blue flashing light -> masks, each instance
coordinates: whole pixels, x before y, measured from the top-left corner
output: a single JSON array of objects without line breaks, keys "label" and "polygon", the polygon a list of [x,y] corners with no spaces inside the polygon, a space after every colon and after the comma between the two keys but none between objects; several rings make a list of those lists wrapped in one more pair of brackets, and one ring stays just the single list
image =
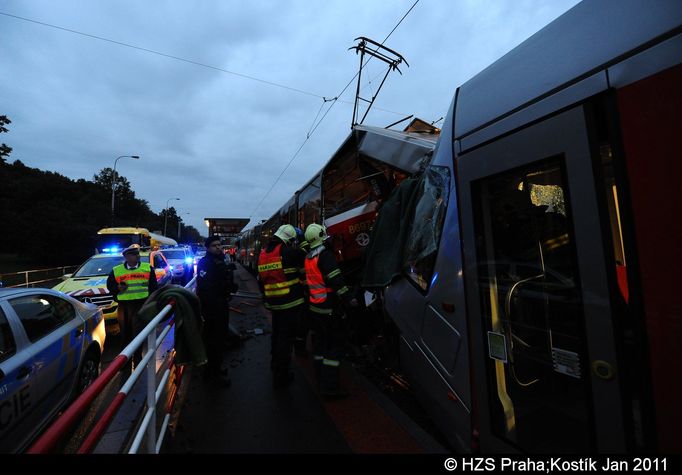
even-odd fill
[{"label": "blue flashing light", "polygon": [[191,257],[186,257],[185,259],[185,263],[190,264],[194,262],[194,259]]},{"label": "blue flashing light", "polygon": [[436,272],[433,276],[430,287],[433,287],[436,282],[438,278],[438,272]]},{"label": "blue flashing light", "polygon": [[111,249],[109,248],[104,248],[103,247],[102,252],[106,253],[111,252]]},{"label": "blue flashing light", "polygon": [[104,253],[116,253],[120,251],[120,248],[115,246],[113,247],[103,248],[102,251]]}]

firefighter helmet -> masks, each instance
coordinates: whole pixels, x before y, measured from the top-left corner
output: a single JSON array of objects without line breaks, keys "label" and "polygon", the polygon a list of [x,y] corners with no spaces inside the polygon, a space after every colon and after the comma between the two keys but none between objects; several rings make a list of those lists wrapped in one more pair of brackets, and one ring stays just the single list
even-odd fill
[{"label": "firefighter helmet", "polygon": [[305,237],[310,246],[310,250],[316,248],[323,244],[328,237],[327,232],[325,226],[315,223],[311,223],[307,228],[305,232]]},{"label": "firefighter helmet", "polygon": [[291,244],[295,238],[296,240],[296,232],[294,227],[288,223],[284,225],[280,226],[278,230],[273,234],[280,239],[286,244]]}]

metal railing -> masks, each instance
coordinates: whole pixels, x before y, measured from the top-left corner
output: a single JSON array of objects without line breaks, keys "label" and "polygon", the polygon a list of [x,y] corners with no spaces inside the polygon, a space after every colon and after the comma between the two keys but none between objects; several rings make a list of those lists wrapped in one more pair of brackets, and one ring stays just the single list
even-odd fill
[{"label": "metal railing", "polygon": [[[147,410],[128,453],[138,453],[146,431],[147,437],[147,449],[149,453],[159,453],[182,378],[184,367],[174,367],[174,352],[170,353],[168,365],[161,378],[160,384],[156,386],[156,367],[155,363],[156,351],[168,334],[174,325],[174,318],[170,319],[158,337],[156,337],[156,327],[173,309],[175,302],[171,301],[156,316],[121,352],[101,374],[66,410],[40,437],[29,449],[26,453],[50,453],[65,435],[78,421],[95,399],[124,367],[143,343],[147,340],[147,350],[144,356],[78,449],[76,453],[90,453],[98,443],[142,373],[146,371],[147,389]],[[164,409],[164,419],[158,437],[156,433],[156,420],[157,404],[172,374],[174,378],[174,385]],[[193,290],[196,280],[196,276],[184,287]]]},{"label": "metal railing", "polygon": [[[3,282],[4,286],[10,288],[36,286],[35,285],[60,279],[64,275],[75,270],[80,266],[77,265],[73,266],[66,266],[42,269],[39,269],[24,271],[0,274],[0,282]],[[29,275],[32,274],[43,274],[41,280],[30,280]],[[54,273],[54,277],[50,275]]]}]

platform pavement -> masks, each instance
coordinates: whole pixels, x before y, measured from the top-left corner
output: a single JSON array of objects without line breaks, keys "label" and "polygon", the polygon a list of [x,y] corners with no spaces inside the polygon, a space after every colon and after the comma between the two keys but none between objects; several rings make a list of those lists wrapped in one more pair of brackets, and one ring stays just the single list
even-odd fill
[{"label": "platform pavement", "polygon": [[[194,369],[174,429],[174,435],[167,437],[162,453],[441,453],[445,450],[405,417],[397,408],[371,388],[369,383],[348,367],[343,370],[342,381],[352,394],[348,399],[337,401],[324,401],[316,391],[310,360],[296,357],[293,362],[294,380],[287,389],[273,389],[270,367],[270,315],[258,301],[235,298],[231,303],[230,324],[248,337],[243,344],[225,353],[223,364],[229,367],[232,388],[218,389],[205,383],[198,370]],[[258,292],[256,280],[239,265],[236,277],[241,291]]]}]

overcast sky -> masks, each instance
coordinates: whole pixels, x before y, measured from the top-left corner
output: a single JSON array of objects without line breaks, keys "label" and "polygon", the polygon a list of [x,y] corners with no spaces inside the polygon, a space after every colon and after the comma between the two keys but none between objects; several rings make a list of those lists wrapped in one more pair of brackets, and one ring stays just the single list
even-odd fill
[{"label": "overcast sky", "polygon": [[[168,198],[180,197],[172,203],[187,222],[206,235],[204,217],[238,217],[267,218],[321,167],[349,134],[355,88],[353,83],[329,112],[267,198],[255,208],[304,141],[326,97],[336,97],[357,71],[359,58],[350,48],[359,35],[382,42],[416,0],[235,1],[221,0],[140,2],[136,0],[1,0],[0,12],[120,42],[293,88],[299,92],[201,66],[0,14],[0,114],[11,117],[10,132],[0,138],[14,149],[9,160],[21,159],[27,166],[58,172],[73,179],[90,178],[121,155],[141,155],[141,160],[120,159],[116,170],[128,178],[138,197],[147,200],[155,212],[163,210]],[[410,66],[390,75],[365,123],[382,127],[411,114],[430,122],[443,117],[457,87],[577,3],[577,0],[420,0],[385,44],[403,55]],[[363,71],[363,93],[370,97],[382,78],[383,64],[373,59]]]}]

